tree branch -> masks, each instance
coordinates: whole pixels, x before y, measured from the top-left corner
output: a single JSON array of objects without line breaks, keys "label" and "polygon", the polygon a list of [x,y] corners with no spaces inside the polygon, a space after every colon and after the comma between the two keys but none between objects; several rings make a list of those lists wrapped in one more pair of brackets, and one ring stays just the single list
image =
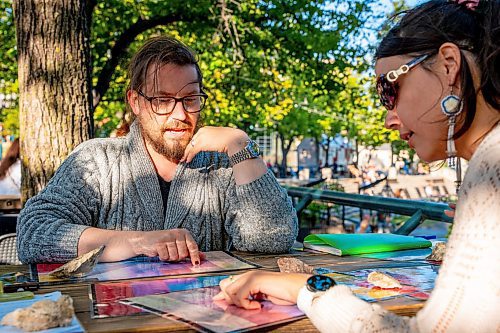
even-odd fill
[{"label": "tree branch", "polygon": [[138,21],[133,24],[123,32],[111,49],[111,56],[102,69],[99,75],[97,84],[93,90],[93,107],[95,108],[99,103],[109,87],[111,79],[118,64],[121,58],[125,55],[128,48],[138,35],[154,27],[162,25],[167,25],[172,23],[186,20],[191,21],[195,19],[199,20],[203,18],[199,17],[184,17],[180,14],[171,14],[169,15],[161,16],[146,20],[139,18]]}]

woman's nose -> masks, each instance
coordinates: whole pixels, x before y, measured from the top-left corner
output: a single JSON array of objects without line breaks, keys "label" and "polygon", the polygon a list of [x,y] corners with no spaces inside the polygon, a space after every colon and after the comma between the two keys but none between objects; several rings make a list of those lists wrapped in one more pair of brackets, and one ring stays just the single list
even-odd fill
[{"label": "woman's nose", "polygon": [[388,110],[386,116],[384,125],[387,129],[396,130],[400,127],[401,123],[401,122],[395,110]]}]

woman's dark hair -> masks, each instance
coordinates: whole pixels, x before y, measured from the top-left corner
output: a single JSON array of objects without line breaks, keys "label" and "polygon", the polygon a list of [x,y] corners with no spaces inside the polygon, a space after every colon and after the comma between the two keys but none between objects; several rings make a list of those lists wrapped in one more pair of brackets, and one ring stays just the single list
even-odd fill
[{"label": "woman's dark hair", "polygon": [[20,155],[20,149],[19,140],[17,137],[12,143],[8,150],[7,151],[4,157],[0,162],[0,179],[3,179],[6,175],[9,168],[16,162]]},{"label": "woman's dark hair", "polygon": [[476,113],[476,98],[478,91],[474,89],[471,72],[463,53],[464,50],[472,52],[476,57],[476,63],[481,74],[480,89],[486,102],[496,109],[500,111],[500,0],[481,0],[475,10],[470,9],[466,6],[474,1],[465,1],[459,4],[455,1],[437,0],[432,0],[400,14],[404,14],[400,21],[393,27],[383,39],[378,48],[375,55],[376,59],[392,56],[410,54],[419,55],[428,54],[432,55],[436,54],[443,43],[448,42],[456,44],[461,50],[461,97],[464,102],[467,111],[463,124],[454,136],[457,138],[467,131],[471,125]]}]

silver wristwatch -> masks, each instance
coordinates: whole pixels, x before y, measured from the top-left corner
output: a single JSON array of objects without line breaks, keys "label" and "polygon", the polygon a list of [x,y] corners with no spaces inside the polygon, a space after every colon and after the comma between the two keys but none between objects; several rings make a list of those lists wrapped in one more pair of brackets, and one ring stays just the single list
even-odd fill
[{"label": "silver wristwatch", "polygon": [[258,144],[254,141],[252,140],[247,140],[246,142],[246,146],[241,150],[229,157],[230,161],[230,164],[233,166],[245,160],[259,157],[260,153],[260,148]]}]

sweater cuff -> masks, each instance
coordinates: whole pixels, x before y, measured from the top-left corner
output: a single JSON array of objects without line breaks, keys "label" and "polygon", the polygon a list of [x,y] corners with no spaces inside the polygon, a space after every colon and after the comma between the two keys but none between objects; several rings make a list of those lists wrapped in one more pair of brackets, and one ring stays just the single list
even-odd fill
[{"label": "sweater cuff", "polygon": [[236,185],[236,191],[238,199],[241,202],[252,206],[261,205],[263,201],[274,202],[280,197],[283,199],[287,199],[287,194],[283,187],[278,182],[272,172],[268,169],[266,173],[259,178],[247,184],[241,185]]},{"label": "sweater cuff", "polygon": [[[50,252],[43,253],[43,257],[50,258],[50,261],[61,262],[65,262],[73,259],[78,256],[78,243],[80,238],[83,231],[90,227],[90,226],[74,224],[67,224],[65,223],[60,225],[56,232],[53,235],[51,242],[52,244],[46,249]],[[58,250],[59,251],[54,251],[54,244]]]},{"label": "sweater cuff", "polygon": [[357,317],[361,314],[371,313],[372,310],[371,305],[356,297],[346,285],[337,285],[316,297],[310,297],[311,292],[305,286],[300,290],[297,302],[298,307],[307,315],[315,326],[322,332],[328,331],[331,332],[347,332]]}]

